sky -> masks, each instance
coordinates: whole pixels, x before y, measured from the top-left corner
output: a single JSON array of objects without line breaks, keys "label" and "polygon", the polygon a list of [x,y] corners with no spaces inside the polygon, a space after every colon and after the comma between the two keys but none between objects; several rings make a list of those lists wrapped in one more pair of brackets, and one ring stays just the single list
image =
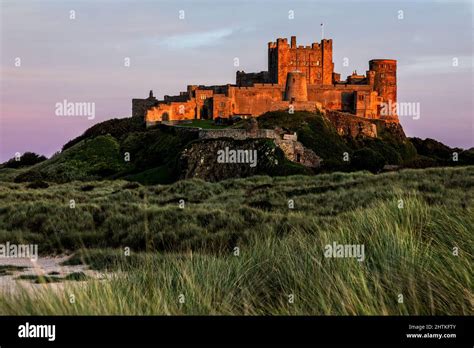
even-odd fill
[{"label": "sky", "polygon": [[[235,83],[236,70],[250,72],[267,70],[267,43],[279,37],[297,36],[297,45],[309,45],[322,39],[320,23],[324,23],[324,37],[333,39],[333,57],[335,69],[344,78],[355,70],[365,74],[370,59],[384,58],[398,60],[398,102],[419,104],[421,117],[409,116],[400,117],[400,121],[407,135],[438,140],[450,146],[469,148],[474,146],[473,103],[473,1],[359,1],[237,0],[187,1],[53,0],[0,0],[0,163],[19,153],[31,151],[49,156],[60,150],[62,145],[96,123],[109,119],[131,116],[131,98],[146,98],[150,89],[158,99],[184,91],[189,84],[220,84]],[[57,116],[57,103],[76,102],[94,103],[95,116]],[[239,66],[234,66],[235,58],[239,60]]]}]

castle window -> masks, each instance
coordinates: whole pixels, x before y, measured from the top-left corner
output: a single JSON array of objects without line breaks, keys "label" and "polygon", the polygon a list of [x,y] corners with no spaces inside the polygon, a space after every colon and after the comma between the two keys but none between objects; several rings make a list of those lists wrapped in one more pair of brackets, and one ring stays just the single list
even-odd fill
[{"label": "castle window", "polygon": [[364,99],[364,95],[359,95],[358,97],[359,101],[363,101]]},{"label": "castle window", "polygon": [[320,65],[320,61],[318,60],[316,63],[317,67],[318,66]]},{"label": "castle window", "polygon": [[221,102],[220,105],[221,107],[225,107],[225,102]]},{"label": "castle window", "polygon": [[203,100],[207,99],[206,98],[206,95],[202,95],[199,97]]},{"label": "castle window", "polygon": [[384,78],[385,77],[383,72],[381,75],[381,78]]}]

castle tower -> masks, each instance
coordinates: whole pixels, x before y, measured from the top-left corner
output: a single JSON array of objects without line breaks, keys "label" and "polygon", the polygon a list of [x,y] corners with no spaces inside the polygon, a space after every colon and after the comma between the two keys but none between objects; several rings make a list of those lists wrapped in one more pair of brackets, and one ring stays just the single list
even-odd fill
[{"label": "castle tower", "polygon": [[[383,103],[394,105],[397,101],[397,80],[396,76],[397,62],[396,60],[386,59],[375,59],[369,61],[369,69],[374,72],[373,81],[374,89],[383,100]],[[381,118],[392,119],[398,121],[397,114],[393,115],[389,115],[392,117],[383,117]]]},{"label": "castle tower", "polygon": [[331,85],[333,82],[333,75],[334,65],[332,55],[332,40],[328,39],[321,40],[321,43],[314,43],[310,46],[297,45],[296,36],[291,36],[289,44],[287,38],[279,38],[274,42],[268,42],[268,78],[269,82],[286,86],[286,82],[287,74],[295,70],[301,71],[305,73],[308,85]]},{"label": "castle tower", "polygon": [[305,73],[298,71],[292,71],[287,74],[285,94],[285,100],[290,102],[297,101],[308,101],[307,87],[307,83]]},{"label": "castle tower", "polygon": [[323,39],[320,44],[321,50],[322,64],[322,79],[321,84],[326,85],[331,85],[333,82],[333,74],[334,70],[333,55],[332,39]]}]

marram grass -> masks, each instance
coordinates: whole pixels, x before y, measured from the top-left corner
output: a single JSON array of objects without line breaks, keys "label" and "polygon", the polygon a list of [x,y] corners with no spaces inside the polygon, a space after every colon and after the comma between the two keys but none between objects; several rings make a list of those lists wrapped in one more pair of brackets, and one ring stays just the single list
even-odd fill
[{"label": "marram grass", "polygon": [[[324,224],[316,217],[306,216],[306,224],[292,227],[282,236],[254,231],[245,245],[239,246],[238,257],[234,250],[217,254],[204,251],[173,253],[135,253],[128,257],[123,256],[121,250],[89,250],[81,253],[93,263],[100,261],[96,266],[114,272],[109,280],[94,280],[82,284],[68,283],[62,292],[45,287],[33,293],[26,290],[0,297],[0,313],[8,315],[89,315],[103,314],[216,315],[473,315],[473,284],[474,208],[466,207],[430,205],[415,192],[404,192],[404,204],[401,210],[395,200],[376,200],[372,204],[340,214],[328,224]],[[359,262],[353,258],[324,258],[324,246],[334,242],[365,245],[365,261]],[[455,247],[459,248],[457,256],[453,252]],[[71,293],[75,301],[71,303]]]}]

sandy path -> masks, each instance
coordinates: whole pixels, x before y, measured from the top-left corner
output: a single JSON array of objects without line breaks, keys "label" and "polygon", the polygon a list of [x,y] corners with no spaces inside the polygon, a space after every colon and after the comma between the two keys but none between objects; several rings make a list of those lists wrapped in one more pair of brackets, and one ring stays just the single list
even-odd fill
[{"label": "sandy path", "polygon": [[[54,289],[60,290],[64,288],[64,284],[70,282],[67,281],[37,284],[29,280],[20,280],[15,278],[21,275],[47,275],[52,272],[58,272],[57,277],[63,277],[71,273],[78,272],[83,272],[88,276],[94,278],[105,278],[104,274],[99,272],[87,269],[87,265],[82,265],[64,266],[59,264],[66,260],[70,257],[68,256],[61,256],[57,257],[40,257],[35,261],[25,258],[0,258],[0,266],[7,266],[5,265],[25,267],[25,269],[12,271],[10,275],[0,275],[0,293],[13,293],[22,288],[28,289],[34,291],[35,289],[47,287]],[[83,281],[80,282],[76,281],[73,283],[86,283]]]}]

